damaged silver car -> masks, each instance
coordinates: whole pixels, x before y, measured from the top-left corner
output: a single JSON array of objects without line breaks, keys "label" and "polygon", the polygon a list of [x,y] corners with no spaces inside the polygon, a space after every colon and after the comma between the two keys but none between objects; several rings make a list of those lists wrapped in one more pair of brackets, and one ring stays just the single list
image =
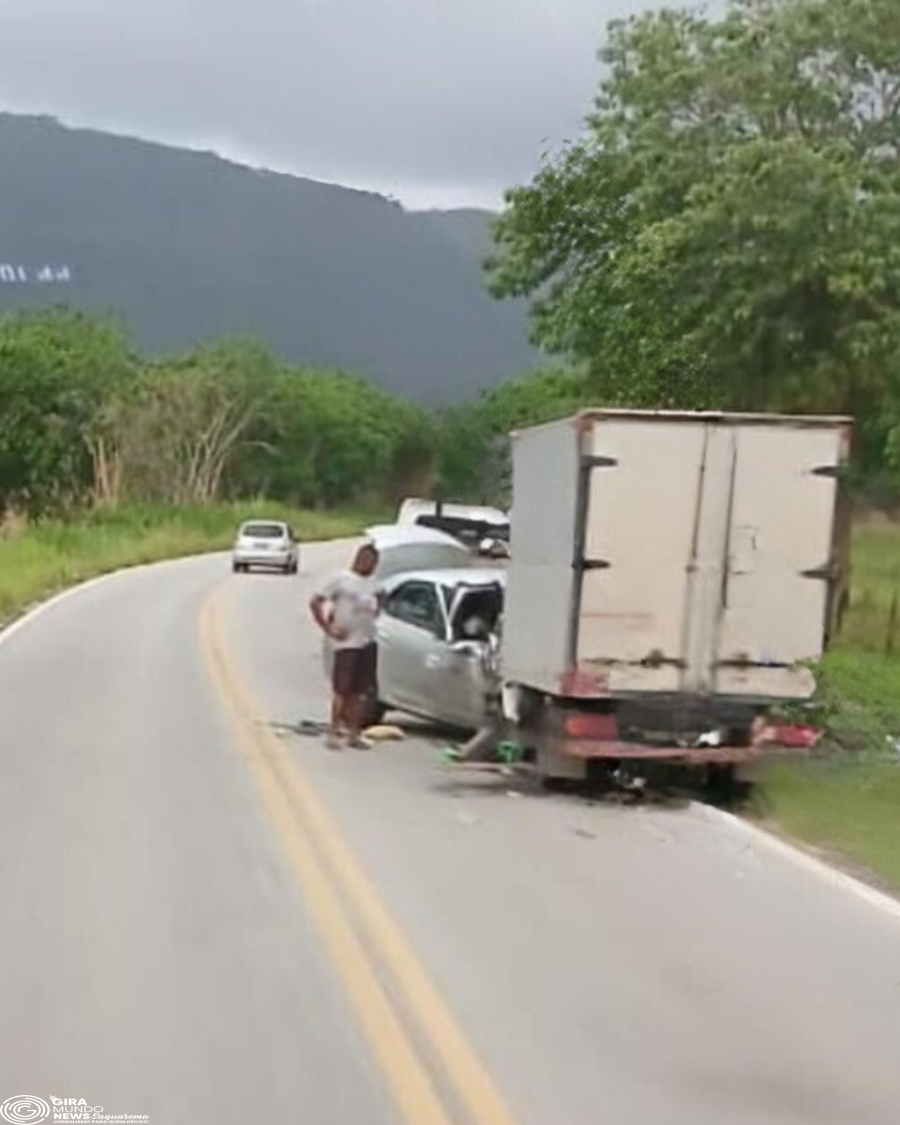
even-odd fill
[{"label": "damaged silver car", "polygon": [[464,730],[476,730],[484,721],[487,685],[486,660],[490,659],[502,613],[505,573],[497,568],[446,570],[425,570],[398,574],[384,582],[385,603],[378,624],[378,655],[379,712],[395,710]]}]

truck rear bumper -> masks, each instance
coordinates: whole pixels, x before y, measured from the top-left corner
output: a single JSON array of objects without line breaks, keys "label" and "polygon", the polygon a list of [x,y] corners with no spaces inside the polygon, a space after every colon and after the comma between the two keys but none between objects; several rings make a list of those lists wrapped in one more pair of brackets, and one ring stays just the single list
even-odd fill
[{"label": "truck rear bumper", "polygon": [[817,745],[823,733],[813,728],[770,721],[761,710],[736,707],[721,700],[711,707],[707,699],[693,712],[683,704],[661,715],[654,711],[629,710],[627,704],[598,711],[574,707],[557,706],[542,711],[534,731],[539,741],[554,753],[582,761],[592,759],[637,760],[691,764],[736,764],[805,753]]},{"label": "truck rear bumper", "polygon": [[583,760],[601,759],[675,762],[694,765],[713,764],[738,764],[755,761],[768,756],[796,756],[798,749],[766,744],[742,746],[694,747],[661,747],[630,742],[609,742],[594,740],[559,738],[557,745],[558,752],[572,758]]}]

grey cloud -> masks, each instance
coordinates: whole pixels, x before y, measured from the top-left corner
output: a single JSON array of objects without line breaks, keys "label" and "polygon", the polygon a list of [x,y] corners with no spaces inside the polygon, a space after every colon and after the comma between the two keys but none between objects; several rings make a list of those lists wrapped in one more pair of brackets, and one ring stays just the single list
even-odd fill
[{"label": "grey cloud", "polygon": [[645,7],[643,0],[256,0],[34,0],[0,0],[0,101],[8,108],[52,113],[67,121],[221,151],[225,155],[322,179],[390,191],[413,204],[496,200],[504,186],[530,178],[543,147],[577,134],[597,81],[596,48],[606,20]]}]

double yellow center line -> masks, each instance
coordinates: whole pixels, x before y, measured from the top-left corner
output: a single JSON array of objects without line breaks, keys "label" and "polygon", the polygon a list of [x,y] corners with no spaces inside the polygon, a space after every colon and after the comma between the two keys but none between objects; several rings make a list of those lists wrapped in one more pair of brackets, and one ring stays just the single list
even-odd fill
[{"label": "double yellow center line", "polygon": [[[409,1125],[451,1125],[463,1121],[476,1125],[517,1125],[513,1116],[406,939],[292,755],[266,724],[257,721],[261,712],[229,656],[222,629],[223,602],[230,584],[225,582],[208,597],[201,610],[200,639],[211,682],[233,727],[264,809],[290,863],[345,993],[388,1083],[402,1120]],[[438,1073],[453,1090],[463,1118],[449,1113],[435,1083]],[[400,1003],[393,1004],[376,966],[382,966]]]}]

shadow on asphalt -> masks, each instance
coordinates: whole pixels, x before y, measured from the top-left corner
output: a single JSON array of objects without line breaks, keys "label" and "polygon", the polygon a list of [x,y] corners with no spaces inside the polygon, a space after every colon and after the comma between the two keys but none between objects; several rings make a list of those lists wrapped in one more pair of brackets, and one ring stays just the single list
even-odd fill
[{"label": "shadow on asphalt", "polygon": [[673,811],[684,808],[692,799],[691,795],[665,792],[653,789],[635,789],[601,786],[589,782],[547,783],[534,776],[519,775],[516,771],[479,769],[463,766],[447,766],[449,776],[431,785],[432,791],[450,799],[469,798],[501,799],[520,798],[540,799],[563,798],[591,807],[650,807]]},{"label": "shadow on asphalt", "polygon": [[[698,773],[657,765],[640,772],[620,776],[600,769],[586,781],[543,781],[526,768],[496,763],[451,764],[438,759],[441,750],[455,743],[459,733],[441,726],[404,718],[397,724],[406,736],[424,741],[442,775],[428,787],[435,793],[449,799],[472,798],[506,800],[510,799],[564,797],[578,803],[602,807],[651,807],[655,809],[677,811],[697,801],[738,812],[747,808],[756,799],[753,785],[738,781],[712,785]],[[291,723],[272,721],[267,724],[277,737],[322,738],[327,732],[327,723],[317,719],[301,719]],[[388,741],[385,746],[398,745]]]}]

